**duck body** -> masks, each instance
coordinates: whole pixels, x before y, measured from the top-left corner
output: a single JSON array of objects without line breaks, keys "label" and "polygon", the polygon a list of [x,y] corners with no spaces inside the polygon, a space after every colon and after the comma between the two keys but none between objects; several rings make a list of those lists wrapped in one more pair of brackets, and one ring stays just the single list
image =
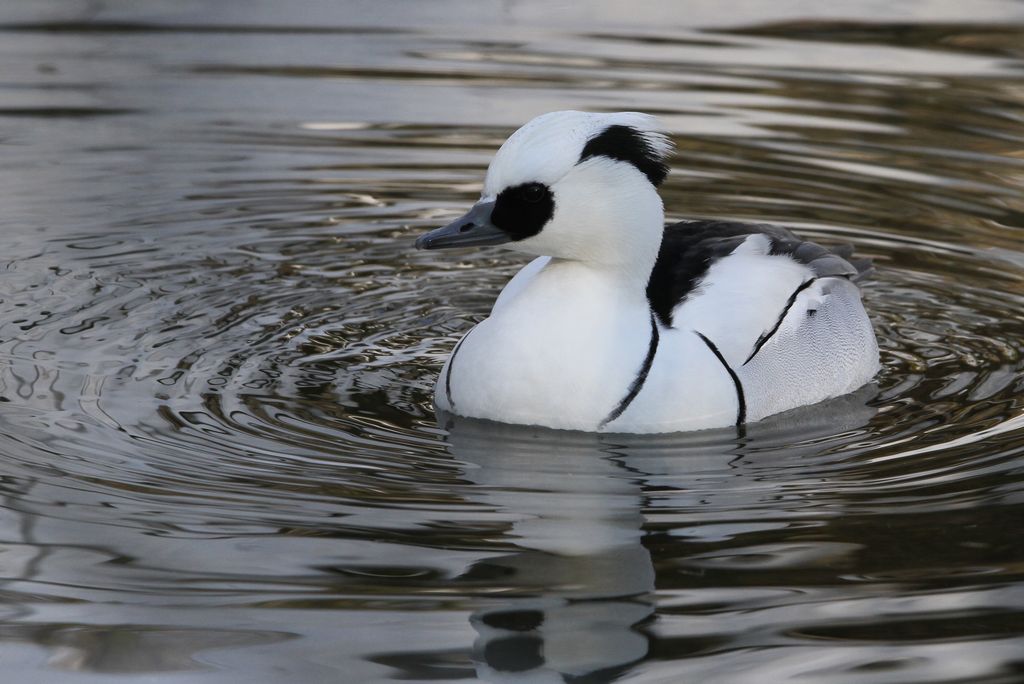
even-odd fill
[{"label": "duck body", "polygon": [[[459,341],[438,377],[434,403],[445,412],[503,422],[588,431],[658,433],[737,425],[850,392],[870,381],[879,369],[877,344],[856,283],[866,272],[866,264],[848,260],[848,251],[830,251],[776,226],[718,221],[686,221],[664,228],[662,205],[655,189],[664,176],[656,164],[668,150],[647,116],[632,114],[596,115],[562,111],[535,119],[509,139],[491,165],[482,200],[467,216],[420,239],[420,247],[510,242],[521,251],[539,254],[505,286],[488,316]],[[592,144],[611,128],[615,144]],[[556,134],[562,145],[537,143]],[[636,132],[623,141],[621,127]],[[588,145],[603,152],[587,157]]]}]

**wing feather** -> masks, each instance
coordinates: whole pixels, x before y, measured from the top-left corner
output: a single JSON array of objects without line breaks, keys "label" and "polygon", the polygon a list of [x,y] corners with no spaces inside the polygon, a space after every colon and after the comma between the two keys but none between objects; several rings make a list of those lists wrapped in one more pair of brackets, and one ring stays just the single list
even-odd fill
[{"label": "wing feather", "polygon": [[658,260],[650,279],[647,292],[652,308],[663,325],[697,330],[715,342],[729,363],[743,364],[767,341],[790,315],[806,317],[816,306],[818,288],[809,287],[810,283],[831,277],[855,282],[870,271],[870,261],[851,260],[852,246],[831,248],[800,239],[789,230],[780,226],[722,221],[685,221],[667,227]]},{"label": "wing feather", "polygon": [[657,260],[647,287],[647,296],[659,320],[668,327],[673,324],[672,313],[685,299],[699,289],[700,282],[714,263],[729,256],[752,235],[763,235],[769,240],[771,256],[786,256],[809,268],[814,277],[842,277],[858,281],[870,274],[873,268],[869,259],[852,259],[853,246],[849,245],[826,247],[813,242],[802,240],[789,230],[781,226],[727,221],[689,220],[667,226]]}]

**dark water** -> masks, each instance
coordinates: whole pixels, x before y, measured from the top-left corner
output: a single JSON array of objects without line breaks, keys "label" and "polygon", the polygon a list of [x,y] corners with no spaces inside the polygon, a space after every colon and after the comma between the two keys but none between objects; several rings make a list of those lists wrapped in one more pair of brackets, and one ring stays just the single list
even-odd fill
[{"label": "dark water", "polygon": [[[0,652],[4,682],[149,682],[590,681],[768,683],[1019,682],[1024,674],[1024,3],[862,2],[829,12],[825,3],[592,3],[584,9],[525,2],[113,2],[8,0],[0,8]],[[879,267],[864,293],[884,354],[877,388],[737,431],[622,439],[458,422],[439,428],[430,405],[432,381],[456,338],[482,316],[521,260],[504,252],[416,253],[412,238],[475,200],[489,156],[512,129],[540,112],[569,108],[648,111],[662,116],[680,148],[664,195],[670,216],[713,216],[781,222],[824,242],[852,242]]]}]

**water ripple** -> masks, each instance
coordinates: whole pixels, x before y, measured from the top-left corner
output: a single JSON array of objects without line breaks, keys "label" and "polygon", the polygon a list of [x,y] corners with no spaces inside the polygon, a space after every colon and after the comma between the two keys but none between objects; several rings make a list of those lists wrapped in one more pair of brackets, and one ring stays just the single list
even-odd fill
[{"label": "water ripple", "polygon": [[[471,14],[455,24],[449,3],[343,18],[325,3],[309,0],[307,23],[285,21],[265,2],[242,19],[227,5],[211,17],[102,9],[94,20],[58,13],[0,16],[5,61],[1,180],[9,189],[0,299],[0,608],[10,676],[32,682],[58,671],[212,677],[281,671],[292,681],[482,678],[538,675],[678,681],[1010,681],[1020,670],[1023,567],[1017,531],[1024,501],[1024,231],[1020,12],[997,2],[1005,21],[935,23],[896,16],[797,21],[740,16],[693,26],[623,17],[610,3],[571,27],[529,4],[511,3],[500,28]],[[435,255],[412,250],[412,239],[475,200],[492,151],[516,125],[540,111],[565,107],[654,111],[666,122],[680,152],[663,194],[670,215],[779,222],[825,244],[852,243],[877,266],[863,293],[880,341],[883,369],[875,384],[849,396],[736,429],[648,437],[555,432],[433,415],[432,382],[457,338],[482,317],[523,260],[497,250]]]}]

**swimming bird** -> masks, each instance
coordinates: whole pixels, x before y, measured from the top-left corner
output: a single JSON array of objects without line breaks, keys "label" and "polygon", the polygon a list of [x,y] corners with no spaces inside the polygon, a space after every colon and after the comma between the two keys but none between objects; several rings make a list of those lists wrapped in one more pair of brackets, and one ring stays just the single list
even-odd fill
[{"label": "swimming bird", "polygon": [[497,297],[489,316],[461,337],[438,377],[434,399],[440,411],[503,422],[587,431],[642,433],[675,432],[736,425],[847,393],[869,382],[880,368],[877,343],[856,282],[868,271],[869,263],[851,259],[849,248],[827,249],[778,226],[717,220],[685,220],[666,227],[659,187],[666,178],[672,145],[653,117],[637,112],[605,113],[562,111],[543,114],[523,125],[503,143],[488,167],[480,200],[463,216],[418,238],[418,249],[438,249],[502,244],[535,258],[516,274]]}]

